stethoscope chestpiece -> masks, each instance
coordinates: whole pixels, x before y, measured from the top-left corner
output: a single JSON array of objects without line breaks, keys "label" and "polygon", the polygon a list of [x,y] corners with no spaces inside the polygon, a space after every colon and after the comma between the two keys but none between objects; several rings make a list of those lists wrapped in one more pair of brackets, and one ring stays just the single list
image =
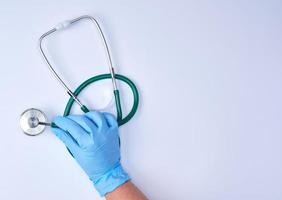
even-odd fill
[{"label": "stethoscope chestpiece", "polygon": [[33,108],[29,108],[22,113],[20,117],[20,126],[24,133],[30,136],[34,136],[38,135],[44,131],[46,126],[47,125],[48,125],[46,116],[45,115],[41,110]]}]

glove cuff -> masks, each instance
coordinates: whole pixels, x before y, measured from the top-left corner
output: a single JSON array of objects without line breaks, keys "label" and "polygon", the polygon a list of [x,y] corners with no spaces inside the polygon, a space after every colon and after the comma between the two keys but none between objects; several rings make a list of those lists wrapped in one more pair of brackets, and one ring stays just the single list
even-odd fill
[{"label": "glove cuff", "polygon": [[123,184],[130,179],[129,175],[125,172],[120,163],[116,167],[109,171],[100,178],[94,182],[94,186],[101,196],[105,196],[105,194],[114,190],[118,187]]}]

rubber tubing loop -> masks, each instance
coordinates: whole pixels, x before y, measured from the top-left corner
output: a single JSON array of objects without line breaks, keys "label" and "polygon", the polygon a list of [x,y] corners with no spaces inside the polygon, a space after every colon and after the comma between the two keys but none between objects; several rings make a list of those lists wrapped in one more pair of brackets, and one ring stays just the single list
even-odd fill
[{"label": "rubber tubing loop", "polygon": [[[129,111],[128,115],[123,118],[117,119],[118,121],[118,125],[120,126],[126,123],[133,117],[137,110],[139,102],[139,94],[137,88],[133,82],[128,78],[124,76],[119,74],[115,74],[115,79],[122,81],[127,84],[130,88],[132,92],[134,101],[133,100],[133,105],[130,112]],[[86,87],[95,82],[106,79],[111,79],[111,74],[102,74],[90,78],[82,83],[78,87],[74,92],[74,93],[77,97]],[[63,116],[65,116],[69,115],[74,102],[73,98],[69,98],[69,99],[65,108]],[[117,89],[115,92],[115,98],[117,111],[117,116],[122,116],[120,105],[120,102],[116,102],[119,101],[119,94]],[[118,94],[117,96],[116,94],[117,92]]]}]

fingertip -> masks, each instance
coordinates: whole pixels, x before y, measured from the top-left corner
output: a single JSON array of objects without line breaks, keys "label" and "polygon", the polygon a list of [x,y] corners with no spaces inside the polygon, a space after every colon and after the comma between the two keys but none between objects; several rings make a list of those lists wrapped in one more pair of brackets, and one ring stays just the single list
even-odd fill
[{"label": "fingertip", "polygon": [[85,114],[85,116],[87,116],[96,126],[101,128],[102,127],[107,124],[104,123],[106,123],[105,119],[102,113],[97,111],[92,111]]},{"label": "fingertip", "polygon": [[51,127],[52,133],[56,135],[56,137],[59,133],[60,135],[60,129],[58,128]]},{"label": "fingertip", "polygon": [[92,118],[94,116],[99,115],[99,111],[94,110],[90,111],[84,114],[87,116]]},{"label": "fingertip", "polygon": [[104,115],[109,126],[110,127],[118,127],[118,123],[116,118],[113,114],[105,112],[102,114]]},{"label": "fingertip", "polygon": [[107,112],[103,112],[104,116],[105,114],[106,116],[111,118],[115,120],[115,122],[117,118],[116,117],[116,116],[111,113]]},{"label": "fingertip", "polygon": [[54,124],[55,123],[58,127],[60,123],[61,125],[62,123],[63,122],[65,117],[61,116],[56,116],[53,120]]},{"label": "fingertip", "polygon": [[65,142],[66,138],[65,136],[64,138],[65,134],[65,133],[62,129],[58,128],[53,128],[51,129],[52,131],[56,136],[58,138],[63,142],[66,143],[66,140]]},{"label": "fingertip", "polygon": [[65,131],[69,131],[71,130],[73,131],[75,129],[79,129],[78,124],[67,116],[63,117],[64,116],[59,116],[55,117],[55,118],[53,122],[61,129]]},{"label": "fingertip", "polygon": [[63,130],[59,128],[52,128],[52,131],[60,141],[64,143],[66,147],[70,150],[71,154],[73,154],[78,147],[77,144],[73,138],[67,133]]},{"label": "fingertip", "polygon": [[86,131],[90,133],[91,132],[95,131],[97,128],[96,124],[91,121],[93,120],[91,120],[87,117],[83,115],[70,115],[72,116],[68,116],[66,117],[74,121],[84,128]]}]

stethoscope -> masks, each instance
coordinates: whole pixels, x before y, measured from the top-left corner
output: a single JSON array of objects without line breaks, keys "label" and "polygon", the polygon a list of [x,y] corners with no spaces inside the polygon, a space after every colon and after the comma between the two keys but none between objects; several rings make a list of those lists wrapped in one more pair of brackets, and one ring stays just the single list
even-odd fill
[{"label": "stethoscope", "polygon": [[[111,57],[109,49],[104,35],[101,28],[96,19],[90,16],[86,15],[74,19],[65,21],[59,24],[47,32],[42,35],[39,40],[39,49],[48,67],[53,75],[62,86],[70,97],[66,105],[63,116],[69,115],[74,102],[76,102],[84,113],[89,112],[89,110],[78,98],[78,96],[82,91],[84,89],[91,84],[100,80],[108,79],[112,79],[113,92],[116,108],[117,115],[117,119],[119,126],[120,126],[128,122],[134,115],[136,113],[139,101],[139,96],[138,91],[134,83],[128,78],[124,76],[119,74],[115,74]],[[97,75],[88,79],[82,83],[72,92],[69,88],[61,78],[56,72],[50,63],[46,55],[43,50],[42,45],[42,41],[48,36],[58,31],[66,28],[84,19],[90,20],[97,28],[101,37],[106,53],[110,73],[106,74]],[[46,126],[56,127],[56,124],[52,122],[48,122],[45,114],[40,110],[35,108],[31,108],[24,111],[21,115],[20,120],[20,124],[21,128],[25,134],[32,136],[38,135],[44,131]],[[130,88],[132,92],[133,96],[133,105],[129,113],[124,117],[122,115],[122,111],[119,91],[117,87],[116,80],[120,80],[127,84]]]}]

